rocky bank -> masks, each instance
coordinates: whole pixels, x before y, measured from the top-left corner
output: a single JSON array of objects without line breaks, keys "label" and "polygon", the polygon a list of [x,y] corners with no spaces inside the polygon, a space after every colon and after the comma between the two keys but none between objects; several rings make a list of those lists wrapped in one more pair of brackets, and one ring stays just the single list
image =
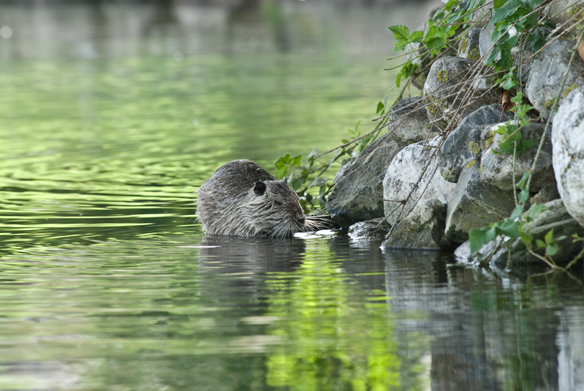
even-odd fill
[{"label": "rocky bank", "polygon": [[[422,96],[399,100],[388,114],[389,124],[387,132],[353,161],[340,170],[334,180],[334,189],[327,202],[327,209],[341,226],[349,226],[353,239],[385,238],[382,246],[453,250],[460,261],[487,261],[494,267],[505,268],[511,263],[541,262],[519,239],[512,241],[503,235],[474,253],[470,252],[469,231],[508,218],[517,205],[518,183],[524,172],[531,170],[532,176],[525,211],[538,205],[546,205],[535,219],[525,218],[524,231],[541,240],[553,228],[555,238],[562,238],[560,249],[554,256],[556,263],[567,262],[581,251],[583,241],[573,240],[572,235],[584,236],[584,60],[578,55],[570,62],[576,42],[575,37],[556,39],[521,66],[522,91],[527,103],[536,108],[528,113],[529,124],[519,130],[523,140],[532,140],[534,145],[515,157],[500,152],[502,137],[497,131],[503,123],[513,124],[515,114],[501,105],[502,88],[493,84],[495,79],[475,73],[470,80],[465,80],[465,72],[469,73],[475,63],[482,61],[489,50],[492,27],[479,24],[460,41],[458,53],[449,52],[432,63],[426,73],[416,75],[413,81],[422,91]],[[557,114],[552,113],[554,97],[559,97]],[[537,163],[532,165],[537,154]]]}]

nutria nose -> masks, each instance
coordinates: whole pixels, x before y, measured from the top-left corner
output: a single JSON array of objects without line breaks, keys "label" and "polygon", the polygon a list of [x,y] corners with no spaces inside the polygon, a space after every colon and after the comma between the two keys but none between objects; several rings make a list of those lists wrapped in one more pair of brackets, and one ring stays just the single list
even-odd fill
[{"label": "nutria nose", "polygon": [[296,219],[299,223],[304,224],[305,222],[305,217],[303,216],[298,216]]}]

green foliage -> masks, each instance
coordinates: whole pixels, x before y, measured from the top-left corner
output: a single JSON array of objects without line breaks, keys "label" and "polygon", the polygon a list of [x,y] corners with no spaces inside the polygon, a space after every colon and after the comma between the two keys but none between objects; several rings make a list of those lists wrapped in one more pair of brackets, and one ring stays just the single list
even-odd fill
[{"label": "green foliage", "polygon": [[404,78],[409,78],[414,75],[417,70],[418,70],[420,65],[412,63],[409,59],[402,67],[396,78],[396,86],[400,88],[401,79]]},{"label": "green foliage", "polygon": [[489,224],[490,225],[479,229],[471,229],[469,233],[470,244],[472,253],[476,253],[482,246],[496,239],[497,235],[502,235],[514,239],[518,238],[520,234],[520,225],[517,221],[523,211],[523,205],[520,205],[515,208],[510,217],[507,218],[502,221]]},{"label": "green foliage", "polygon": [[407,45],[411,45],[413,43],[417,43],[422,41],[424,34],[422,31],[414,31],[411,35],[408,27],[400,25],[396,25],[394,26],[389,26],[388,29],[392,31],[394,38],[396,41],[395,45],[394,52],[398,52],[403,50]]},{"label": "green foliage", "polygon": [[542,47],[545,40],[542,33],[539,29],[537,15],[535,8],[541,4],[541,0],[510,0],[506,1],[495,2],[495,11],[489,23],[490,26],[495,25],[495,30],[492,35],[493,47],[487,59],[487,65],[491,66],[497,70],[501,70],[510,69],[513,65],[512,49],[516,46],[521,35],[533,31],[528,42],[533,50],[538,50]]},{"label": "green foliage", "polygon": [[551,257],[557,253],[559,249],[558,242],[563,240],[567,238],[567,236],[561,236],[557,238],[554,238],[553,229],[552,229],[545,235],[544,240],[539,240],[541,239],[536,240],[537,247],[541,249],[545,249],[545,253],[546,257]]},{"label": "green foliage", "polygon": [[[515,114],[515,118],[511,121],[509,121],[499,127],[495,132],[503,136],[503,140],[498,143],[498,150],[493,149],[493,153],[498,154],[504,154],[511,155],[515,154],[519,155],[523,154],[526,150],[537,144],[534,140],[523,140],[521,132],[521,128],[527,126],[529,122],[528,112],[533,109],[533,106],[523,103],[523,96],[521,91],[518,91],[516,95],[510,100],[516,105],[511,109]],[[506,90],[514,89],[519,83],[514,73],[516,67],[512,67],[505,75],[496,81],[496,85],[502,83],[502,87]]]},{"label": "green foliage", "polygon": [[523,140],[520,127],[509,122],[500,126],[495,132],[503,136],[503,140],[498,143],[498,150],[493,149],[494,154],[501,154],[513,155],[515,153],[519,155],[524,153],[528,149],[532,147],[537,143],[533,140]]},{"label": "green foliage", "polygon": [[[326,171],[332,167],[334,163],[339,162],[343,165],[348,163],[355,159],[376,137],[378,132],[371,133],[365,137],[361,138],[361,134],[360,121],[358,121],[353,129],[348,129],[350,137],[342,140],[343,144],[350,144],[343,148],[339,148],[328,162],[320,163],[314,158],[318,153],[316,147],[308,154],[305,161],[302,160],[302,155],[298,155],[293,157],[289,154],[282,156],[275,162],[276,172],[275,176],[279,179],[286,179],[289,184],[298,194],[302,205],[306,212],[324,208],[326,201],[326,197],[332,189],[332,184],[329,183],[329,178],[323,176]],[[382,102],[378,102],[377,109],[377,115],[384,115],[386,108],[387,95]]]}]

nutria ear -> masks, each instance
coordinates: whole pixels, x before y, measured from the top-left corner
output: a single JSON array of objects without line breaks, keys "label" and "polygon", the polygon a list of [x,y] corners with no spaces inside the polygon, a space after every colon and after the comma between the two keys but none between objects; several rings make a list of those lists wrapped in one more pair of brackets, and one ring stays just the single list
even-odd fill
[{"label": "nutria ear", "polygon": [[255,194],[259,196],[265,195],[264,194],[266,190],[266,184],[262,182],[256,182],[253,189]]}]

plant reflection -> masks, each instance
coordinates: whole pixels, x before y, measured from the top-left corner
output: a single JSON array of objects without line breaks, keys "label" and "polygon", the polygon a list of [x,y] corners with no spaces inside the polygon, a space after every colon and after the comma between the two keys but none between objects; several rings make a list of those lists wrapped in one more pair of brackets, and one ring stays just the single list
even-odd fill
[{"label": "plant reflection", "polygon": [[349,389],[360,390],[423,389],[423,382],[420,374],[423,369],[417,360],[405,360],[398,355],[398,345],[395,334],[395,321],[391,306],[386,300],[385,292],[376,290],[365,297],[365,293],[357,283],[349,278],[337,260],[330,258],[316,257],[307,252],[301,267],[290,273],[272,273],[266,281],[268,309],[266,315],[280,319],[269,326],[268,333],[280,337],[285,343],[279,345],[267,354],[267,384],[276,387],[287,387],[291,390],[321,389],[326,390]]}]

